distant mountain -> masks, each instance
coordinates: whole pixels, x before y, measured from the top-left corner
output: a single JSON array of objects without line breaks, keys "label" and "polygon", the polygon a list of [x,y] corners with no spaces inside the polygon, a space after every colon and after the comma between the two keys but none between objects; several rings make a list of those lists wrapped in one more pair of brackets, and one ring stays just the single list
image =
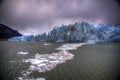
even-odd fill
[{"label": "distant mountain", "polygon": [[19,31],[14,30],[7,26],[2,24],[0,24],[0,40],[6,40],[13,37],[21,36],[23,35],[18,32]]},{"label": "distant mountain", "polygon": [[101,24],[97,25],[97,26],[89,24],[90,23],[84,22],[80,22],[82,23],[77,23],[68,25],[56,26],[54,29],[47,33],[45,33],[38,35],[34,36],[32,35],[28,36],[16,37],[10,39],[10,41],[38,41],[53,42],[120,42],[120,25],[112,26],[108,26]]}]

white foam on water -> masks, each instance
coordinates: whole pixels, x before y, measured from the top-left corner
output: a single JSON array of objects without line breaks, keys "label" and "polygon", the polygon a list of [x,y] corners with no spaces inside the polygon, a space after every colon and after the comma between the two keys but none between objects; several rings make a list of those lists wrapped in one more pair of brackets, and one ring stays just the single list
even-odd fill
[{"label": "white foam on water", "polygon": [[[28,67],[30,68],[22,72],[22,76],[25,77],[32,73],[32,72],[37,71],[41,73],[42,72],[50,71],[51,70],[57,66],[59,64],[65,63],[67,60],[70,60],[74,58],[74,55],[73,54],[69,52],[69,50],[73,50],[77,49],[77,48],[87,44],[90,44],[88,43],[77,43],[73,44],[64,44],[61,46],[55,49],[60,51],[58,51],[58,52],[50,54],[38,54],[40,53],[35,54],[34,58],[26,59],[23,60],[24,63],[28,63],[32,64]],[[45,80],[45,77],[44,79],[40,78],[37,80]]]},{"label": "white foam on water", "polygon": [[22,52],[18,52],[18,54],[26,55],[30,53],[29,52],[25,52],[21,51]]}]

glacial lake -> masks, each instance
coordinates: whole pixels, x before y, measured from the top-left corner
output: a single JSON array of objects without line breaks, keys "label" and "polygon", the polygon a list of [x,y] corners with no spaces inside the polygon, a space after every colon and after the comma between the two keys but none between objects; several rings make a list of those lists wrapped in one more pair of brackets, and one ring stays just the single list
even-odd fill
[{"label": "glacial lake", "polygon": [[[47,56],[51,56],[51,54],[54,53],[52,56],[59,54],[63,55],[58,48],[58,50],[56,49],[65,44],[70,44],[71,43],[51,43],[35,42],[17,42],[1,41],[0,44],[0,80],[120,80],[120,43],[103,43],[87,44],[82,46],[76,47],[78,48],[72,50],[69,48],[70,49],[65,52],[65,58],[62,55],[63,59],[67,58],[69,59],[67,60],[60,61],[62,62],[58,64],[53,64],[54,67],[50,66],[51,69],[45,70],[44,72],[44,67],[42,68],[43,70],[41,72],[36,69],[37,62],[31,60],[36,60],[35,57],[45,57],[45,59],[48,59],[46,62],[46,64],[50,64],[52,65],[49,60]],[[32,63],[33,62],[35,69],[30,72],[30,66]],[[26,75],[24,72],[28,73],[27,76],[23,76]],[[41,66],[46,65],[44,64],[39,65]],[[59,56],[58,56],[54,58],[59,58]],[[72,43],[71,44],[75,44],[77,43]],[[59,61],[58,59],[55,61]],[[69,45],[67,45],[68,48]],[[53,62],[57,63],[54,61],[53,61]],[[63,47],[64,48],[66,45]]]}]

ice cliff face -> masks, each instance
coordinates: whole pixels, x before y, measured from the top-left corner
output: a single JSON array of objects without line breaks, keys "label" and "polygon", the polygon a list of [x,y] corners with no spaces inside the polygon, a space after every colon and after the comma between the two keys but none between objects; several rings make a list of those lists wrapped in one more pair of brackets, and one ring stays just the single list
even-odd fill
[{"label": "ice cliff face", "polygon": [[80,22],[82,23],[77,23],[70,25],[72,24],[68,25],[56,26],[53,30],[47,33],[44,33],[40,35],[34,36],[30,35],[32,36],[27,36],[17,37],[11,38],[10,41],[38,41],[53,42],[120,42],[120,25],[114,26],[108,26],[100,24],[96,26],[90,24],[86,22]]}]

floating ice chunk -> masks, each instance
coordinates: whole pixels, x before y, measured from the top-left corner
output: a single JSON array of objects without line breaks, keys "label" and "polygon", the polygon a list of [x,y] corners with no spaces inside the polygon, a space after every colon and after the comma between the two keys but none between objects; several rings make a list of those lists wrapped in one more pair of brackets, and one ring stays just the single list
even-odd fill
[{"label": "floating ice chunk", "polygon": [[48,64],[45,63],[41,63],[43,64],[39,64],[38,67],[46,66]]},{"label": "floating ice chunk", "polygon": [[33,64],[37,64],[36,65],[44,62],[44,60],[34,59],[27,59],[29,60],[25,60],[25,62],[29,62]]},{"label": "floating ice chunk", "polygon": [[26,73],[27,75],[31,73],[32,72],[26,71]]},{"label": "floating ice chunk", "polygon": [[40,60],[34,59],[30,62],[33,64],[39,64],[43,62],[43,60]]},{"label": "floating ice chunk", "polygon": [[55,61],[50,61],[50,63],[57,63],[61,62],[57,60]]},{"label": "floating ice chunk", "polygon": [[21,77],[18,77],[18,80],[25,80]]},{"label": "floating ice chunk", "polygon": [[56,60],[57,58],[55,56],[51,55],[47,57],[49,58],[47,59]]},{"label": "floating ice chunk", "polygon": [[28,52],[24,52],[22,51],[17,53],[20,54],[25,55],[30,53]]},{"label": "floating ice chunk", "polygon": [[35,79],[35,78],[30,79],[19,77],[18,76],[18,80],[47,80],[44,78],[39,78]]},{"label": "floating ice chunk", "polygon": [[35,56],[36,59],[39,59],[41,56],[40,57],[38,52]]},{"label": "floating ice chunk", "polygon": [[35,70],[36,68],[36,66],[32,65],[28,66],[31,68],[28,69],[32,70]]},{"label": "floating ice chunk", "polygon": [[47,80],[44,78],[36,78],[38,79],[34,79],[37,80]]},{"label": "floating ice chunk", "polygon": [[52,45],[48,43],[44,43],[43,45],[46,46]]}]

